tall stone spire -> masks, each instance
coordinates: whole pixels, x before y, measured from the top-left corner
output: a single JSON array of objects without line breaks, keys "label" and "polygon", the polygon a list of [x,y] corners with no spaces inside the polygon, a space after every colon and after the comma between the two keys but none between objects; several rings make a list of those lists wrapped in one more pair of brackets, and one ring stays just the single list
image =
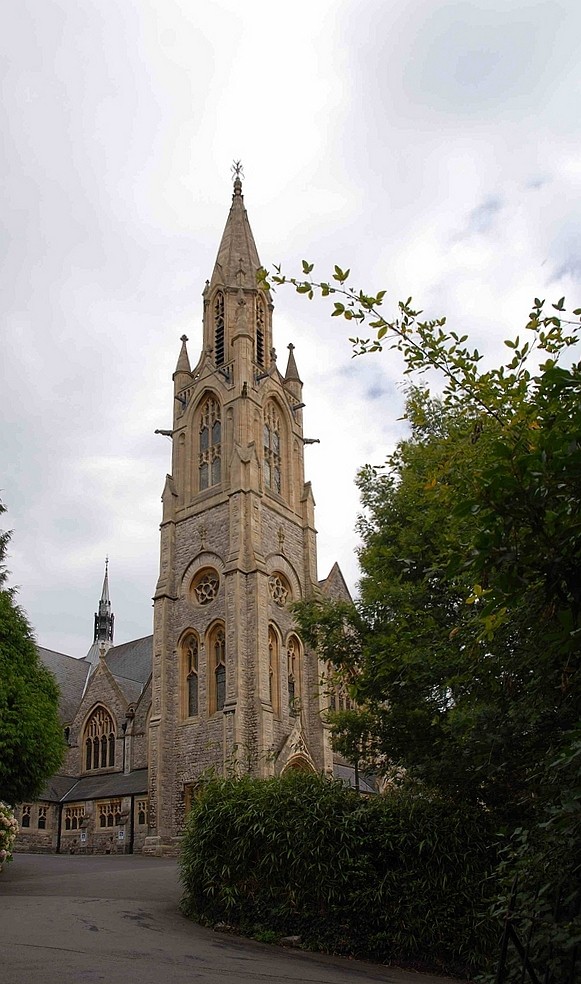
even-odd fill
[{"label": "tall stone spire", "polygon": [[256,284],[256,273],[261,264],[245,207],[239,166],[235,174],[232,203],[220,244],[210,283],[211,289],[218,285],[229,287],[241,287],[254,288]]},{"label": "tall stone spire", "polygon": [[113,646],[114,618],[109,594],[108,571],[108,558],[106,558],[104,579],[98,610],[94,616],[94,638],[86,658],[95,666],[102,651],[106,651]]}]

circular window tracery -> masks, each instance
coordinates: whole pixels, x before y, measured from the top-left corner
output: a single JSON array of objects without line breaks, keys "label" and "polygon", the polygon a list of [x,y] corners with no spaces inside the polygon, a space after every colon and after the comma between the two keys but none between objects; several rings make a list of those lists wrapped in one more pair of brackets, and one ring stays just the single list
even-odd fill
[{"label": "circular window tracery", "polygon": [[290,590],[288,583],[280,574],[277,573],[270,575],[268,583],[270,596],[273,602],[280,607],[284,607],[288,600],[289,600]]},{"label": "circular window tracery", "polygon": [[219,577],[216,571],[206,569],[198,574],[192,583],[192,589],[194,597],[198,604],[202,605],[206,605],[212,602],[217,596],[219,588]]}]

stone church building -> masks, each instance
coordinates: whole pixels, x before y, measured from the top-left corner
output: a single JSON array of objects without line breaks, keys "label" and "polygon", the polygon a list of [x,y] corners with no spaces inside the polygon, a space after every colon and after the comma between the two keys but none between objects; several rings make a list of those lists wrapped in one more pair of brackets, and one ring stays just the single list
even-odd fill
[{"label": "stone church building", "polygon": [[107,567],[95,622],[93,643],[86,657],[80,660],[40,648],[41,659],[55,674],[61,690],[61,715],[68,747],[61,773],[51,778],[38,802],[21,804],[19,849],[91,853],[144,851],[155,854],[175,853],[196,782],[205,770],[248,772],[265,778],[295,767],[349,777],[348,765],[334,760],[324,711],[344,696],[320,685],[326,671],[315,653],[306,649],[294,625],[290,603],[320,593],[345,599],[350,596],[337,564],[324,581],[318,581],[313,493],[304,475],[303,388],[291,344],[284,373],[277,366],[273,335],[273,304],[269,293],[257,286],[256,273],[260,263],[237,174],[230,210],[212,274],[203,291],[203,333],[200,356],[192,367],[184,335],[174,375],[172,441],[172,470],[163,487],[159,578],[155,589],[153,635],[121,645],[113,645],[114,626]]}]

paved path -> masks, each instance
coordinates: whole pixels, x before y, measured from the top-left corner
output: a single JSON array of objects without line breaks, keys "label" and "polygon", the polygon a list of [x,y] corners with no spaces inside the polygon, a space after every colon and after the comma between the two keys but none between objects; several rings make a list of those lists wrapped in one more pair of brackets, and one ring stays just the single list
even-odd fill
[{"label": "paved path", "polygon": [[106,984],[241,984],[252,982],[259,984],[371,984],[451,984],[449,979],[397,970],[367,963],[285,949],[217,933],[184,919],[178,910],[180,891],[176,861],[135,856],[89,857],[20,854],[0,875],[0,925],[1,929],[0,974],[1,984],[92,984],[97,981]]}]

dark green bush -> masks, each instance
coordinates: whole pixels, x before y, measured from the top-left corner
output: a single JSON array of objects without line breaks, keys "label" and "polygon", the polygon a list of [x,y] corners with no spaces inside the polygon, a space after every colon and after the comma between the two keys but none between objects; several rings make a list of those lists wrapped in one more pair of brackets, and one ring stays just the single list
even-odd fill
[{"label": "dark green bush", "polygon": [[473,808],[459,808],[440,798],[400,792],[367,800],[328,778],[292,772],[285,777],[266,780],[213,778],[203,785],[189,817],[181,857],[181,875],[185,890],[183,908],[188,914],[206,923],[227,922],[248,933],[271,931],[284,935],[299,934],[306,947],[465,972],[486,963],[486,956],[496,941],[496,930],[487,917],[490,872],[495,864],[492,835],[484,814]]}]

